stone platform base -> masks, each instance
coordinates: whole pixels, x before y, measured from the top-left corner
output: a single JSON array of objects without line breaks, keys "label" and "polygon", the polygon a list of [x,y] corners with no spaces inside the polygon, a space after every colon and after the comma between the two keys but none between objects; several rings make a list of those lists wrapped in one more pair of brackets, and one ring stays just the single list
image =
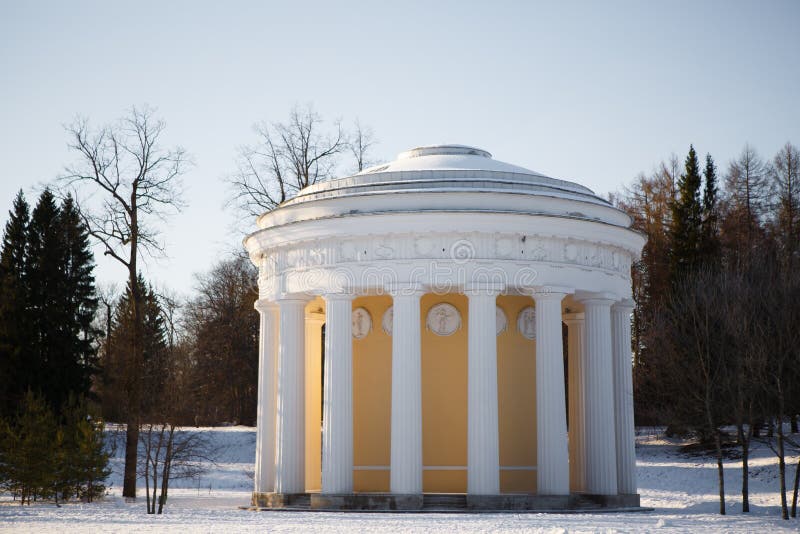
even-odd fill
[{"label": "stone platform base", "polygon": [[554,496],[523,494],[478,495],[456,494],[412,494],[408,495],[381,493],[326,494],[316,493],[282,494],[278,493],[253,493],[250,510],[343,511],[374,512],[521,512],[525,511],[563,513],[629,511],[645,511],[640,506],[639,494],[623,495],[603,495],[573,494],[566,496]]}]

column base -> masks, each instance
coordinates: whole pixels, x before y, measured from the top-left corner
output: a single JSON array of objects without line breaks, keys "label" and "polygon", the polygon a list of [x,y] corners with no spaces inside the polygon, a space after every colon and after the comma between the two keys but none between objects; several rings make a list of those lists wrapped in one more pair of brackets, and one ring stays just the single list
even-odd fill
[{"label": "column base", "polygon": [[252,492],[251,505],[254,508],[279,509],[308,509],[310,505],[309,493],[290,493],[260,492]]},{"label": "column base", "polygon": [[582,512],[641,511],[650,510],[640,507],[640,494],[616,495],[596,495],[577,493],[566,495],[505,494],[489,495],[453,494],[410,494],[364,493],[333,494],[311,493],[285,494],[253,492],[250,507],[242,507],[252,510],[336,511],[371,512],[445,512],[466,513],[497,512],[578,513]]},{"label": "column base", "polygon": [[404,494],[370,493],[330,494],[320,494],[311,494],[311,509],[324,510],[357,511],[420,511],[423,507],[423,494]]}]

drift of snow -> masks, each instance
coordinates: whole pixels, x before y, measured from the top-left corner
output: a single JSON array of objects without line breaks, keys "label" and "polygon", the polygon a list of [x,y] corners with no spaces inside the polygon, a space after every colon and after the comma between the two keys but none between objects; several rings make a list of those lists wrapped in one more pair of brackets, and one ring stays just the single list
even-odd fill
[{"label": "drift of snow", "polygon": [[[692,456],[679,451],[679,441],[665,439],[657,432],[640,431],[637,441],[638,478],[643,507],[655,508],[652,512],[571,514],[506,513],[501,514],[413,513],[338,513],[273,511],[253,512],[238,508],[249,504],[255,446],[255,429],[248,427],[198,428],[207,433],[220,449],[218,460],[199,480],[177,480],[172,483],[164,515],[146,515],[142,482],[139,501],[130,504],[121,497],[121,488],[124,446],[117,447],[108,494],[102,501],[90,504],[72,503],[57,507],[50,502],[21,507],[7,495],[0,497],[0,531],[35,532],[156,532],[182,530],[186,532],[372,532],[398,534],[404,533],[455,532],[624,532],[661,531],[665,532],[796,531],[800,528],[800,519],[785,521],[780,520],[777,461],[766,445],[754,442],[751,460],[751,514],[741,514],[741,464],[735,459],[726,461],[727,516],[719,516],[715,459],[710,456]],[[787,480],[793,480],[796,458],[787,457]]]}]

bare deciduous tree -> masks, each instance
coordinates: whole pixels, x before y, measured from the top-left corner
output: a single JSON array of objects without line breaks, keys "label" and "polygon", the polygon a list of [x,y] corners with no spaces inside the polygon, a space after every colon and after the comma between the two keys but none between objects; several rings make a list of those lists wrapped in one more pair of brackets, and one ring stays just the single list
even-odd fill
[{"label": "bare deciduous tree", "polygon": [[800,242],[800,150],[790,143],[786,143],[774,158],[772,169],[772,175],[776,196],[775,214],[778,239],[781,245],[784,259],[789,270],[793,269],[800,250],[798,246]]},{"label": "bare deciduous tree", "polygon": [[738,235],[736,238],[739,257],[749,254],[754,246],[760,226],[767,211],[769,196],[769,189],[768,176],[769,168],[751,145],[747,144],[738,158],[730,163],[728,171],[725,177],[725,189],[726,193],[725,202],[729,220],[739,221],[734,230]]},{"label": "bare deciduous tree", "polygon": [[348,143],[348,147],[354,158],[356,163],[356,171],[360,172],[374,163],[369,157],[369,152],[376,143],[374,134],[371,128],[362,126],[359,120],[356,120],[352,134]]},{"label": "bare deciduous tree", "polygon": [[[143,254],[154,255],[164,253],[159,237],[158,223],[170,212],[182,208],[180,178],[189,163],[185,150],[179,147],[164,149],[160,144],[166,123],[154,117],[155,111],[150,108],[133,108],[126,116],[111,124],[92,130],[87,119],[80,119],[66,128],[70,138],[69,148],[77,154],[77,163],[68,167],[61,181],[66,188],[74,189],[81,213],[92,237],[103,247],[105,253],[126,268],[129,284],[133,292],[134,334],[132,340],[130,370],[139,369],[139,333],[140,321],[137,304],[141,297],[136,281],[139,259]],[[125,387],[128,403],[125,469],[123,496],[135,499],[140,390],[139,376],[128,376]]]},{"label": "bare deciduous tree", "polygon": [[662,347],[664,357],[660,364],[670,367],[662,374],[664,383],[660,385],[668,402],[669,417],[700,434],[701,443],[713,440],[717,464],[719,497],[719,514],[726,514],[725,501],[722,444],[723,435],[721,427],[727,414],[728,400],[726,386],[730,372],[726,349],[728,342],[722,327],[722,318],[719,312],[727,295],[725,284],[715,284],[715,273],[708,269],[702,269],[695,274],[680,281],[669,299],[664,311],[656,316],[655,325],[648,333],[651,345]]},{"label": "bare deciduous tree", "polygon": [[303,108],[294,107],[287,122],[260,123],[254,127],[259,138],[257,145],[241,147],[236,171],[229,179],[232,192],[229,204],[237,207],[245,217],[257,216],[276,207],[293,196],[301,189],[331,177],[337,162],[337,157],[347,146],[346,136],[339,121],[327,130],[322,117],[309,105]]}]

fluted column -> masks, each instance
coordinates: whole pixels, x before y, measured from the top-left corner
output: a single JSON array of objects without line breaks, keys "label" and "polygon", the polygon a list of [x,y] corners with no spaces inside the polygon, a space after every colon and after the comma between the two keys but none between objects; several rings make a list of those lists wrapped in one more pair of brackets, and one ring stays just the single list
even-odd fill
[{"label": "fluted column", "polygon": [[613,342],[614,405],[616,437],[617,479],[618,490],[619,494],[633,494],[637,493],[634,419],[633,404],[631,331],[630,316],[634,307],[633,300],[624,300],[613,305],[611,309],[612,316]]},{"label": "fluted column", "polygon": [[468,312],[468,461],[467,490],[469,494],[486,495],[499,493],[499,439],[498,416],[496,314],[496,297],[498,292],[491,288],[472,287],[465,291],[469,299]]},{"label": "fluted column", "polygon": [[279,338],[278,395],[276,439],[275,493],[300,493],[305,491],[304,469],[305,457],[304,415],[305,393],[304,381],[305,355],[305,299],[282,299],[278,301],[279,307]]},{"label": "fluted column", "polygon": [[275,413],[277,393],[278,331],[277,304],[262,299],[256,301],[254,306],[260,316],[257,419],[256,452],[255,464],[254,491],[260,493],[273,492],[275,479]]},{"label": "fluted column", "polygon": [[548,291],[534,291],[533,295],[536,305],[536,402],[537,424],[537,490],[540,495],[569,495],[569,472],[564,381],[562,330],[561,322],[561,302],[566,292]]},{"label": "fluted column", "polygon": [[397,494],[422,494],[422,413],[421,390],[421,344],[420,305],[421,289],[413,287],[393,288],[392,356],[391,417],[391,455],[390,492]]},{"label": "fluted column", "polygon": [[325,361],[324,368],[322,479],[322,493],[351,493],[353,489],[353,418],[352,341],[352,294],[329,294],[324,296],[326,303]]},{"label": "fluted column", "polygon": [[585,449],[586,445],[584,425],[584,415],[585,411],[583,394],[584,390],[583,377],[585,362],[583,347],[584,343],[584,313],[574,313],[565,316],[564,321],[568,328],[568,431],[569,453],[570,490],[574,492],[582,492],[585,488]]},{"label": "fluted column", "polygon": [[586,492],[592,494],[613,495],[617,493],[617,479],[612,359],[611,326],[611,306],[613,300],[606,298],[587,298],[583,300],[585,306],[586,352],[586,366],[584,370],[585,400],[585,438],[587,443],[586,454]]}]

